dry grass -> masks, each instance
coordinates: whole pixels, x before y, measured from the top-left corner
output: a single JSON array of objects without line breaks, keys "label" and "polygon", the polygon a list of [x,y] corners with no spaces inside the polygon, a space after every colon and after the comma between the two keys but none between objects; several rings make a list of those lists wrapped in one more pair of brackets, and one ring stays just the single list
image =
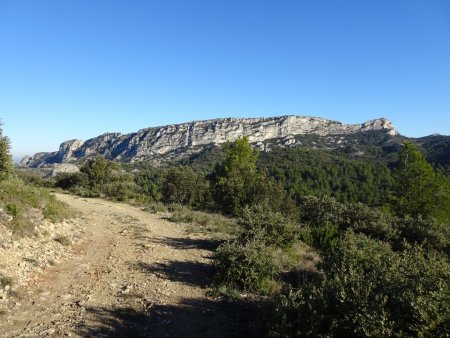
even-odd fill
[{"label": "dry grass", "polygon": [[235,236],[238,232],[238,227],[235,219],[228,218],[219,214],[196,211],[190,209],[184,206],[176,205],[169,206],[169,211],[171,211],[171,217],[168,217],[170,221],[178,223],[186,223],[190,225],[187,230],[192,233],[206,233],[216,237],[226,237]]},{"label": "dry grass", "polygon": [[26,184],[20,179],[14,178],[0,182],[0,208],[4,210],[8,215],[12,217],[12,220],[2,224],[11,229],[16,236],[28,236],[34,234],[34,227],[36,222],[43,218],[56,222],[73,217],[73,214],[65,204],[59,201],[45,188],[37,188]]}]

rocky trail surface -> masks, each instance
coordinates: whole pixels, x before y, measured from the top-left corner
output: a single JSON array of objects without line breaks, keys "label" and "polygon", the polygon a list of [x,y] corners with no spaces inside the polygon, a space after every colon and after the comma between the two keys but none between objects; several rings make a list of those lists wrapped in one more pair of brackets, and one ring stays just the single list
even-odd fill
[{"label": "rocky trail surface", "polygon": [[226,304],[207,297],[213,271],[211,260],[212,251],[218,243],[202,235],[187,234],[182,225],[169,222],[132,206],[96,199],[86,199],[69,195],[57,194],[58,198],[80,213],[85,229],[82,240],[72,246],[69,257],[56,265],[50,266],[16,291],[17,302],[14,307],[0,314],[0,337],[227,337],[248,336],[248,332],[242,331],[245,326],[244,309],[235,304]]}]

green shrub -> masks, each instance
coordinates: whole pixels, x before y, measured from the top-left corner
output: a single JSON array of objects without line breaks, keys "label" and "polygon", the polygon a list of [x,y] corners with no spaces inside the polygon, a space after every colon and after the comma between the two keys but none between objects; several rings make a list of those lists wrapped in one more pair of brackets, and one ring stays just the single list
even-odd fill
[{"label": "green shrub", "polygon": [[16,204],[7,204],[6,207],[6,212],[10,215],[14,217],[18,216],[19,210]]},{"label": "green shrub", "polygon": [[324,251],[332,251],[338,244],[339,239],[340,235],[338,227],[334,225],[329,223],[325,223],[324,225],[320,226],[313,227],[308,225],[301,228],[300,235],[300,239],[307,244],[317,249]]},{"label": "green shrub", "polygon": [[333,197],[320,197],[322,198],[308,196],[302,202],[300,209],[300,221],[302,225],[302,237],[308,244],[313,245],[322,250],[332,247],[335,240],[342,233],[349,229],[355,232],[365,234],[373,238],[380,239],[386,241],[394,241],[398,240],[398,231],[394,225],[395,218],[389,213],[376,208],[372,208],[360,203],[353,203],[345,204],[337,202]]},{"label": "green shrub", "polygon": [[33,223],[31,222],[30,218],[26,216],[23,212],[19,212],[13,219],[12,222],[8,225],[9,227],[12,231],[14,235],[18,237],[22,237],[29,236],[35,234],[35,227]]},{"label": "green shrub", "polygon": [[55,176],[54,181],[55,179],[55,186],[61,188],[61,189],[70,190],[75,188],[76,187],[81,186],[85,186],[87,183],[87,175],[83,173],[79,172],[75,173],[59,173]]},{"label": "green shrub", "polygon": [[189,223],[193,225],[189,230],[193,232],[202,232],[231,235],[236,234],[238,230],[237,224],[234,219],[223,216],[219,214],[196,211],[184,206],[178,205],[170,205],[169,210],[173,213],[169,220],[173,222]]},{"label": "green shrub", "polygon": [[43,188],[38,188],[25,184],[21,179],[15,178],[11,178],[0,182],[0,203],[13,218],[12,221],[7,224],[16,236],[22,236],[29,235],[34,233],[34,227],[33,220],[40,212],[44,217],[54,221],[59,221],[63,219],[72,217],[70,210],[65,204],[59,201],[47,190]]},{"label": "green shrub", "polygon": [[209,184],[202,176],[189,167],[179,166],[168,169],[161,186],[163,200],[167,203],[172,203],[188,205],[195,208],[202,209],[206,209],[210,208],[212,202],[211,200]]},{"label": "green shrub", "polygon": [[[424,218],[419,215],[418,217],[414,217],[407,216],[403,218],[398,218],[395,223],[396,228],[400,231],[400,238],[405,240],[410,243],[422,245],[430,249],[442,251],[447,250],[450,244],[450,225],[438,221],[432,218]],[[397,246],[402,246],[402,241],[397,242]]]},{"label": "green shrub", "polygon": [[85,187],[81,187],[77,186],[73,188],[72,187],[71,192],[81,197],[88,198],[96,198],[101,197],[101,193],[99,191],[91,190],[92,189]]},{"label": "green shrub", "polygon": [[273,263],[269,249],[262,240],[254,239],[244,244],[237,240],[226,242],[218,248],[215,254],[214,259],[217,272],[215,276],[215,281],[216,289],[222,286],[229,290],[239,290],[243,291],[256,292],[260,291],[268,280],[272,280],[276,276],[277,268]]},{"label": "green shrub", "polygon": [[298,236],[298,226],[279,212],[274,212],[265,204],[260,204],[250,207],[248,206],[243,209],[242,214],[238,221],[238,224],[242,231],[241,236],[241,240],[247,241],[256,238],[261,238],[267,246],[276,246],[281,247],[290,245]]},{"label": "green shrub", "polygon": [[106,196],[118,201],[123,202],[129,201],[133,199],[139,199],[138,189],[134,182],[130,181],[115,181],[104,184],[101,188],[101,192],[106,195]]},{"label": "green shrub", "polygon": [[134,181],[141,190],[143,194],[150,198],[150,200],[156,202],[162,199],[161,187],[162,187],[163,178],[159,170],[151,167],[146,167],[148,168],[141,169],[136,172],[134,176]]},{"label": "green shrub", "polygon": [[305,196],[301,202],[300,217],[300,222],[308,224],[314,227],[318,227],[328,223],[336,225],[342,224],[344,220],[343,215],[345,206],[341,203],[337,202],[334,198],[325,196],[323,197]]},{"label": "green shrub", "polygon": [[145,207],[145,210],[151,213],[159,213],[157,212],[163,213],[168,212],[168,210],[167,206],[160,202],[152,202]]},{"label": "green shrub", "polygon": [[354,234],[349,232],[336,250],[325,257],[323,267],[324,278],[319,282],[311,283],[296,291],[289,291],[280,297],[277,308],[277,319],[272,331],[272,336],[330,337],[363,337],[367,336],[380,337],[385,336],[406,337],[444,337],[448,332],[450,313],[448,305],[450,301],[450,265],[446,259],[436,254],[423,252],[419,247],[408,247],[404,252],[394,252],[388,244],[369,238],[362,234]]},{"label": "green shrub", "polygon": [[43,211],[44,218],[51,220],[53,222],[58,222],[73,217],[73,213],[66,204],[58,200],[52,195],[48,195]]}]

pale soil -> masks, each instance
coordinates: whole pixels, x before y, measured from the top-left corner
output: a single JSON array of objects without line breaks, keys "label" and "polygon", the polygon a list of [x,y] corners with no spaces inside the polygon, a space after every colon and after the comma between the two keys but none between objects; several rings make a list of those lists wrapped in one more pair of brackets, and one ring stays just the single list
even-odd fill
[{"label": "pale soil", "polygon": [[226,337],[249,336],[245,316],[246,308],[236,304],[221,303],[207,296],[212,273],[211,258],[212,251],[218,243],[201,235],[187,234],[183,225],[171,223],[134,207],[97,199],[86,199],[58,193],[57,197],[79,212],[85,230],[80,241],[72,246],[66,259],[32,276],[27,283],[17,289],[14,304],[0,315],[0,337],[7,337],[181,337]]}]

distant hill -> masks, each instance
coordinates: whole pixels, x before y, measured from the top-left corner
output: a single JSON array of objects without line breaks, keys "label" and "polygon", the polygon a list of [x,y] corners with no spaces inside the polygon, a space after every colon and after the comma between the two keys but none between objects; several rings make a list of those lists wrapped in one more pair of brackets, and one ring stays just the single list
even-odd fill
[{"label": "distant hill", "polygon": [[281,116],[266,118],[231,118],[197,121],[167,126],[147,128],[131,134],[107,133],[86,141],[78,140],[70,140],[62,143],[58,151],[47,153],[39,153],[23,158],[19,165],[26,167],[50,167],[63,163],[79,163],[90,157],[101,155],[110,160],[127,163],[145,161],[153,164],[184,161],[204,156],[217,146],[229,141],[233,141],[242,136],[248,136],[250,141],[264,153],[276,148],[297,148],[333,150],[333,152],[360,158],[378,158],[388,162],[395,159],[395,155],[405,140],[409,140],[420,146],[426,153],[430,161],[446,166],[450,165],[450,136],[435,135],[414,139],[399,135],[389,120],[381,118],[353,125],[316,117],[294,116]]},{"label": "distant hill", "polygon": [[311,135],[319,136],[324,138],[326,146],[334,148],[344,148],[348,146],[346,136],[377,131],[388,139],[398,135],[390,121],[382,118],[373,120],[360,124],[351,125],[322,118],[299,116],[282,116],[267,118],[231,118],[200,121],[143,129],[135,133],[123,135],[119,133],[107,133],[86,141],[78,140],[70,140],[62,143],[59,150],[51,153],[38,153],[33,156],[28,156],[23,159],[20,164],[26,167],[41,167],[61,163],[75,163],[86,158],[98,155],[102,155],[111,160],[123,162],[134,162],[139,161],[162,162],[170,160],[178,160],[200,152],[206,148],[232,141],[243,136],[248,136],[250,141],[263,151],[269,150],[274,146],[291,147],[302,146],[309,142],[303,137]]}]

